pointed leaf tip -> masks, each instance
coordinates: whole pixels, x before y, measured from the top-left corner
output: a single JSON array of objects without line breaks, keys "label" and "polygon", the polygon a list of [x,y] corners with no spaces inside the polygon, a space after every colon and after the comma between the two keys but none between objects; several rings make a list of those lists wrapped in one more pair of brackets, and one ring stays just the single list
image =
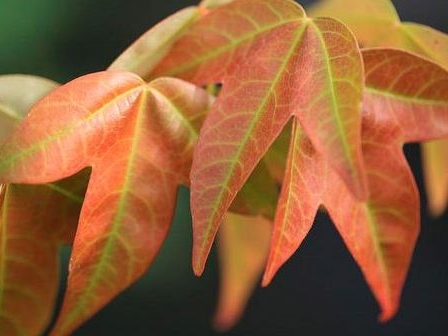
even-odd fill
[{"label": "pointed leaf tip", "polygon": [[385,309],[383,306],[381,312],[378,316],[378,321],[381,323],[386,323],[390,321],[396,314],[398,310],[398,305],[394,306],[396,307],[392,307]]},{"label": "pointed leaf tip", "polygon": [[205,267],[206,260],[208,255],[204,257],[204,255],[197,257],[193,252],[192,261],[192,265],[193,271],[195,276],[200,277],[201,277],[204,271]]},{"label": "pointed leaf tip", "polygon": [[266,287],[269,286],[277,272],[279,268],[275,269],[274,270],[273,266],[268,266],[263,274],[261,285],[262,287]]},{"label": "pointed leaf tip", "polygon": [[297,118],[294,118],[284,177],[273,228],[270,251],[262,283],[263,286],[267,286],[280,267],[287,261],[300,245],[307,235],[311,227],[318,208],[321,203],[321,195],[325,178],[325,165],[304,132]]}]

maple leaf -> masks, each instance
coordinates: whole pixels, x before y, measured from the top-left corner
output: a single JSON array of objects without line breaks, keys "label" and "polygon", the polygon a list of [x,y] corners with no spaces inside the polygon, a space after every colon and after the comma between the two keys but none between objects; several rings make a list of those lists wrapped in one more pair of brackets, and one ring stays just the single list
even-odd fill
[{"label": "maple leaf", "polygon": [[272,222],[260,216],[248,216],[230,213],[227,213],[218,234],[218,252],[221,273],[220,280],[220,294],[217,308],[214,319],[214,326],[219,330],[224,331],[230,329],[240,318],[244,310],[246,304],[250,296],[261,276],[264,268],[269,250],[269,246],[272,226]]},{"label": "maple leaf", "polygon": [[[79,78],[55,90],[33,107],[28,115],[1,149],[0,178],[1,183],[44,183],[69,176],[86,167],[92,167],[92,172],[81,213],[70,262],[70,269],[67,288],[61,313],[52,335],[64,335],[69,333],[145,272],[164,241],[170,225],[178,184],[188,184],[192,148],[196,140],[197,129],[212,100],[206,92],[192,85],[176,79],[161,78],[148,84],[133,74],[120,72],[101,72]],[[56,105],[58,113],[54,114]]]},{"label": "maple leaf", "polygon": [[419,201],[418,190],[402,150],[404,143],[426,140],[448,135],[448,72],[436,64],[403,51],[388,49],[363,50],[366,80],[363,109],[363,137],[362,144],[370,193],[368,200],[361,201],[354,198],[341,179],[328,164],[323,156],[317,152],[296,120],[293,128],[287,161],[285,177],[276,216],[270,254],[263,282],[264,286],[269,283],[277,270],[297,249],[310,229],[319,205],[324,205],[352,255],[360,267],[382,310],[380,320],[389,320],[397,311],[401,292],[419,230]]},{"label": "maple leaf", "polygon": [[221,219],[250,174],[293,114],[299,118],[312,142],[342,177],[352,191],[361,198],[366,194],[365,179],[360,143],[361,119],[362,61],[356,42],[350,32],[340,23],[331,19],[308,19],[300,6],[291,1],[241,0],[219,7],[200,19],[174,43],[169,53],[154,70],[152,76],[160,74],[179,77],[200,85],[211,83],[222,83],[223,87],[205,122],[195,151],[191,176],[194,245],[193,250],[193,267],[196,274],[201,274]]},{"label": "maple leaf", "polygon": [[[340,19],[351,28],[362,45],[368,47],[390,47],[403,49],[430,58],[448,69],[448,35],[424,25],[410,22],[401,22],[392,2],[388,0],[362,0],[354,2],[349,0],[322,0],[310,8],[310,14],[316,16],[330,16]],[[448,203],[448,159],[448,139],[442,139],[422,144],[423,165],[425,176],[425,184],[428,195],[429,207],[432,215],[440,215],[445,210]]]}]

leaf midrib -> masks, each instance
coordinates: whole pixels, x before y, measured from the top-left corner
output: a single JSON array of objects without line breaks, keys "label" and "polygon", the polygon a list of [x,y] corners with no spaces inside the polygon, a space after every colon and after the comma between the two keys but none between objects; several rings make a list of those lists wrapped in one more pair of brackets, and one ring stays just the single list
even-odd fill
[{"label": "leaf midrib", "polygon": [[[6,188],[3,201],[1,205],[1,211],[0,234],[0,242],[1,246],[0,263],[0,313],[3,312],[4,300],[4,294],[3,290],[5,282],[5,273],[6,241],[7,241],[5,232],[7,223],[8,203],[8,191]],[[7,188],[9,187],[4,187]]]},{"label": "leaf midrib", "polygon": [[[47,187],[49,187],[48,188],[65,196],[71,200],[79,204],[83,204],[83,197],[81,197],[70,191],[64,188],[59,186],[55,183],[48,183],[46,184],[41,185]],[[12,120],[12,121],[17,123],[22,121],[23,119],[16,114],[14,113],[13,109],[11,109],[4,105],[0,104],[0,112],[3,112],[3,116],[4,115]]]},{"label": "leaf midrib", "polygon": [[[295,118],[294,119],[293,129],[291,137],[291,142],[289,150],[291,154],[288,154],[288,163],[286,167],[287,170],[291,171],[291,176],[290,181],[294,180],[292,177],[293,173],[292,172],[296,161],[297,153],[296,148],[300,148],[300,141],[301,133],[298,125],[299,121]],[[280,253],[280,248],[284,239],[284,235],[287,224],[287,220],[283,220],[280,227],[280,238],[278,242],[275,246],[273,250],[272,258],[269,262],[269,273],[273,272],[272,271],[272,266],[277,267],[277,261],[279,257]],[[287,200],[286,201],[284,214],[283,219],[289,217],[287,214],[291,212],[290,210],[291,194],[292,196],[291,187],[291,183],[288,186]],[[273,275],[269,274],[270,278]],[[283,186],[287,186],[284,183]]]},{"label": "leaf midrib", "polygon": [[166,104],[171,107],[171,108],[170,112],[174,112],[177,118],[188,131],[188,132],[193,140],[193,141],[197,140],[199,134],[198,132],[193,126],[190,122],[188,118],[183,114],[181,109],[176,105],[161,92],[155,88],[150,86],[149,90],[155,97],[161,100]]},{"label": "leaf midrib", "polygon": [[5,190],[5,194],[3,200],[1,212],[2,216],[0,224],[0,242],[1,246],[0,263],[0,315],[7,319],[19,333],[19,335],[24,336],[26,335],[26,333],[14,317],[4,313],[4,293],[6,272],[5,271],[7,240],[5,232],[7,223],[8,203],[8,190]]},{"label": "leaf midrib", "polygon": [[388,98],[407,104],[416,104],[435,107],[448,107],[448,100],[439,100],[426,98],[422,98],[413,96],[407,96],[403,94],[390,92],[382,88],[370,86],[366,86],[364,91],[373,95],[378,95],[383,97]]},{"label": "leaf midrib", "polygon": [[14,110],[3,104],[0,104],[0,113],[10,119],[11,121],[15,122],[19,122],[22,120],[15,112],[14,114]]},{"label": "leaf midrib", "polygon": [[[228,173],[224,179],[222,185],[227,185],[233,176],[233,172],[247,143],[251,137],[252,132],[259,120],[260,116],[263,112],[265,107],[268,103],[272,92],[278,84],[295,53],[295,51],[304,34],[307,27],[307,22],[303,22],[297,31],[297,34],[292,42],[290,47],[284,58],[280,68],[270,86],[266,91],[267,94],[264,96],[257,110],[253,113],[255,116],[248,127],[243,139],[242,138],[241,144],[236,153],[232,158],[230,168],[228,169]],[[196,270],[199,270],[199,265],[203,264],[203,255],[209,239],[210,234],[213,229],[213,225],[216,221],[217,216],[216,216],[218,205],[221,204],[224,196],[225,188],[222,187],[217,197],[213,211],[213,216],[206,226],[204,234],[205,239],[203,239],[200,248],[201,256],[196,263]],[[293,22],[297,22],[300,20],[296,20]]]},{"label": "leaf midrib", "polygon": [[374,213],[371,202],[362,202],[362,206],[366,215],[367,223],[370,230],[374,246],[375,254],[378,258],[379,267],[382,277],[386,284],[385,288],[386,290],[389,301],[391,297],[391,289],[389,273],[387,267],[384,253],[381,247],[381,244],[379,236],[379,232],[376,225],[376,221]]},{"label": "leaf midrib", "polygon": [[[92,295],[92,293],[98,285],[105,267],[106,267],[107,261],[115,246],[114,242],[118,239],[119,233],[119,227],[126,211],[126,205],[129,194],[134,160],[137,155],[137,149],[139,141],[141,137],[143,127],[141,127],[142,120],[142,116],[146,109],[147,104],[148,90],[142,90],[141,94],[137,101],[140,100],[136,118],[132,143],[128,158],[123,185],[112,222],[111,228],[108,233],[109,238],[106,242],[102,251],[100,259],[96,265],[95,270],[84,289],[82,296],[80,296],[74,308],[67,315],[61,328],[61,331],[65,329],[64,327],[73,323],[79,313],[85,310],[86,302]],[[132,273],[132,267],[126,271],[128,274]]]},{"label": "leaf midrib", "polygon": [[337,129],[340,139],[342,143],[344,156],[350,167],[351,172],[356,176],[356,181],[359,178],[357,169],[351,154],[349,142],[347,138],[347,132],[345,127],[342,121],[344,119],[341,115],[336,92],[332,66],[330,60],[330,56],[327,49],[325,40],[319,28],[313,23],[312,25],[321,45],[321,49],[323,53],[327,71],[327,76],[329,84],[328,87],[330,93],[333,116],[336,121]]},{"label": "leaf midrib", "polygon": [[[135,90],[135,92],[142,90],[142,84],[137,85],[139,86],[134,86],[131,88],[124,91],[98,108],[93,112],[88,114],[87,117],[78,119],[68,125],[57,130],[46,138],[40,141],[34,142],[29,146],[21,150],[17,153],[3,158],[0,164],[0,174],[11,165],[13,165],[16,161],[27,157],[33,154],[41,148],[45,148],[46,145],[51,143],[70,134],[74,130],[79,127],[105,110],[110,106],[114,104],[121,99],[132,94]],[[0,148],[0,155],[1,153],[1,146]]]}]

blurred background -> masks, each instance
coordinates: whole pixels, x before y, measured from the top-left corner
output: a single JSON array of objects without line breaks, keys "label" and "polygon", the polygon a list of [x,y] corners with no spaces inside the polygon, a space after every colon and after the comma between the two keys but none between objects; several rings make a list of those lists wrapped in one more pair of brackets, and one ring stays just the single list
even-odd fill
[{"label": "blurred background", "polygon": [[[387,324],[377,323],[378,308],[357,267],[332,224],[324,214],[319,214],[314,226],[302,247],[282,269],[268,288],[256,290],[240,323],[231,331],[222,335],[329,335],[425,335],[448,335],[448,214],[433,220],[427,213],[425,195],[422,193],[422,230],[402,297],[401,309],[395,318]],[[44,76],[63,83],[84,74],[105,69],[119,53],[141,34],[163,18],[183,7],[195,4],[192,0],[145,1],[141,0],[48,0],[32,1],[0,0],[0,73],[24,73]],[[169,238],[154,265],[146,275],[76,332],[74,336],[95,335],[217,335],[210,326],[217,297],[218,279],[215,253],[210,257],[204,276],[195,279],[190,268],[191,228],[187,190],[181,189],[174,223]],[[421,22],[448,33],[448,5],[446,0],[399,0],[394,1],[403,20]],[[421,191],[422,181],[419,147],[410,144],[405,149]],[[67,248],[62,257],[65,268],[69,253]],[[301,5],[308,5],[313,1],[302,1]]]}]

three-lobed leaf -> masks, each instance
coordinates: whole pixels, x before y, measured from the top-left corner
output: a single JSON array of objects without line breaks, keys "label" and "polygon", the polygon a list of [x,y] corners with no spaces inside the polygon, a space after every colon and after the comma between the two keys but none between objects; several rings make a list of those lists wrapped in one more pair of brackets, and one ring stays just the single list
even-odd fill
[{"label": "three-lobed leaf", "polygon": [[159,79],[147,84],[134,74],[119,72],[102,72],[81,77],[55,90],[32,108],[28,116],[2,148],[2,159],[0,173],[2,183],[43,183],[69,176],[86,167],[93,167],[82,209],[70,263],[70,272],[63,307],[53,333],[57,335],[69,333],[140,276],[149,266],[162,244],[170,226],[178,183],[187,184],[192,149],[197,137],[196,129],[212,101],[206,92],[192,85],[176,79]]},{"label": "three-lobed leaf", "polygon": [[220,7],[197,21],[174,45],[166,57],[154,70],[154,77],[160,74],[177,76],[200,85],[211,83],[222,83],[223,87],[217,100],[204,123],[194,156],[191,176],[192,190],[192,205],[194,245],[193,250],[193,267],[196,274],[201,273],[221,219],[250,174],[289,120],[294,115],[300,120],[316,148],[325,155],[353,191],[361,198],[365,196],[366,190],[360,143],[361,95],[363,78],[361,57],[355,41],[351,34],[342,24],[330,19],[308,19],[300,7],[289,1],[265,1],[241,0]]},{"label": "three-lobed leaf", "polygon": [[357,200],[321,154],[317,152],[296,121],[294,125],[290,144],[285,176],[276,216],[270,254],[263,284],[268,284],[277,270],[297,249],[311,227],[318,207],[324,205],[352,255],[359,265],[382,310],[381,319],[388,320],[397,312],[401,292],[419,230],[419,200],[418,191],[401,148],[405,142],[421,141],[448,135],[448,73],[438,65],[403,51],[384,49],[363,50],[363,56],[366,74],[366,85],[363,102],[363,136],[362,145],[366,166],[370,195],[366,201]]}]

